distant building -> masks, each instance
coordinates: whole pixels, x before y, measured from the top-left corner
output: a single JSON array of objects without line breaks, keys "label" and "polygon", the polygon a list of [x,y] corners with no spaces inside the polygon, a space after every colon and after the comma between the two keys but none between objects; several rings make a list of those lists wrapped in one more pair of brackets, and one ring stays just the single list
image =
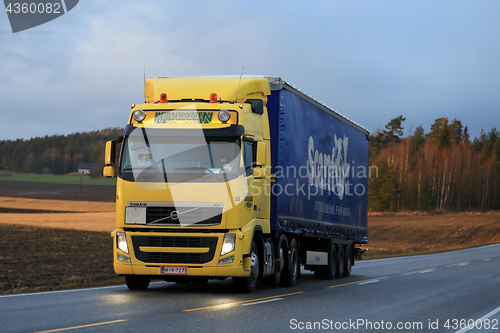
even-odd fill
[{"label": "distant building", "polygon": [[89,174],[90,174],[90,170],[95,167],[95,163],[81,162],[79,162],[78,165],[78,173]]}]

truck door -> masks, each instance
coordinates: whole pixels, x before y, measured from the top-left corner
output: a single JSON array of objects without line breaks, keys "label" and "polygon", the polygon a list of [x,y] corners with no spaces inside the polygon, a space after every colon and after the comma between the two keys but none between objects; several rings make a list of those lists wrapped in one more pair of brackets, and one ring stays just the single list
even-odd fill
[{"label": "truck door", "polygon": [[[270,185],[269,187],[270,179],[269,175],[265,175],[268,170],[263,166],[256,166],[257,146],[257,141],[249,140],[244,142],[244,156],[245,168],[248,185],[248,194],[245,199],[245,203],[254,213],[256,218],[269,219],[270,211],[269,213],[270,206],[269,197]],[[254,169],[256,168],[262,169],[262,174],[267,176],[254,178]]]}]

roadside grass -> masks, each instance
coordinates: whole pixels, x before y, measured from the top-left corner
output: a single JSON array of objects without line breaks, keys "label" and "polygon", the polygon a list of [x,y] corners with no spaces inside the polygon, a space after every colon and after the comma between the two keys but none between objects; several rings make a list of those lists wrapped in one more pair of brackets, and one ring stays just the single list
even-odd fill
[{"label": "roadside grass", "polygon": [[68,184],[96,185],[116,185],[116,178],[91,178],[87,175],[75,173],[73,173],[66,175],[38,174],[26,173],[22,173],[12,172],[4,170],[0,170],[0,180],[5,181],[14,181],[37,182],[47,183]]}]

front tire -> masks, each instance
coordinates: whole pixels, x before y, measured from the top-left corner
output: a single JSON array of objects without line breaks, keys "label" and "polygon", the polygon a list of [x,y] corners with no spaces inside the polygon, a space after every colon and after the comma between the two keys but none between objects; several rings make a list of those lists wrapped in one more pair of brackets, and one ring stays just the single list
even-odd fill
[{"label": "front tire", "polygon": [[260,270],[260,263],[258,253],[258,249],[255,241],[252,241],[250,255],[251,260],[250,271],[250,275],[247,277],[233,277],[233,284],[237,292],[250,293],[254,292],[256,288]]},{"label": "front tire", "polygon": [[130,276],[125,276],[126,283],[128,288],[132,290],[143,290],[147,289],[150,283],[150,278],[148,277],[133,275],[128,275]]}]

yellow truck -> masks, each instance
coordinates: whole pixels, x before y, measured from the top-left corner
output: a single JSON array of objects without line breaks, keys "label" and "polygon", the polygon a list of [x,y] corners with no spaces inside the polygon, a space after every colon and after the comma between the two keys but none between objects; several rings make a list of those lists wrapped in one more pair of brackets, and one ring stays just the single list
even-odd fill
[{"label": "yellow truck", "polygon": [[117,177],[116,206],[116,229],[112,234],[114,242],[114,268],[116,273],[124,276],[129,289],[147,289],[152,278],[181,283],[206,283],[212,279],[232,278],[238,292],[253,292],[260,281],[278,285],[293,286],[300,274],[302,264],[319,278],[328,279],[350,275],[355,258],[361,258],[360,244],[367,243],[367,197],[368,131],[364,128],[277,77],[187,77],[182,78],[152,78],[145,81],[145,103],[133,105],[122,137],[106,143],[104,177]]}]

